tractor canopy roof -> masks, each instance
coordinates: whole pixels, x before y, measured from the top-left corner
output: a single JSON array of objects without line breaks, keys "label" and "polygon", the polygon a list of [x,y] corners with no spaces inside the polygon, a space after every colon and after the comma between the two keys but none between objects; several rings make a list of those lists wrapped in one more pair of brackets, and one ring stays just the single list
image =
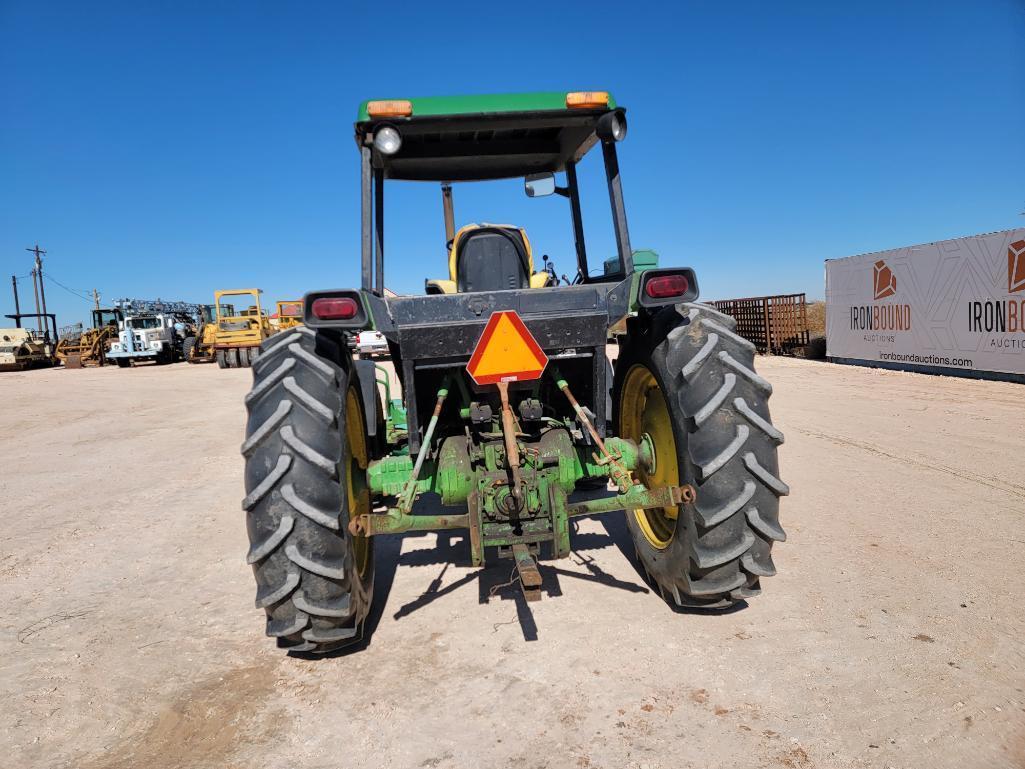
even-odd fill
[{"label": "tractor canopy roof", "polygon": [[[566,163],[578,161],[596,142],[595,127],[599,118],[618,107],[608,92],[559,92],[372,100],[360,104],[355,128],[357,145],[371,147],[374,168],[382,169],[386,178],[431,181],[461,181],[521,177],[533,173],[563,170]],[[397,130],[402,140],[398,150],[385,155],[373,143],[374,134],[387,124]]]}]

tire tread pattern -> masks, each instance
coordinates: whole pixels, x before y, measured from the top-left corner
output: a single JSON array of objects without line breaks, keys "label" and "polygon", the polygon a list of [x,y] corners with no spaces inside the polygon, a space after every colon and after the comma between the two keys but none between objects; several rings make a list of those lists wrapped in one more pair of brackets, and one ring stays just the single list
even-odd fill
[{"label": "tire tread pattern", "polygon": [[759,579],[777,573],[770,552],[772,543],[786,539],[778,520],[779,498],[790,492],[779,476],[776,448],[783,443],[783,434],[771,424],[767,401],[773,387],[754,370],[754,345],[736,334],[734,319],[702,304],[683,304],[674,309],[680,316],[662,340],[651,340],[651,353],[631,356],[657,370],[678,434],[685,432],[686,447],[681,458],[681,471],[696,487],[697,499],[690,511],[682,507],[677,524],[677,536],[666,550],[659,551],[648,545],[633,522],[631,526],[643,570],[662,595],[681,606],[726,607],[759,593]]},{"label": "tire tread pattern", "polygon": [[246,460],[244,508],[251,546],[246,562],[252,564],[257,585],[256,606],[267,613],[267,635],[278,638],[278,645],[293,651],[324,652],[361,639],[363,622],[369,610],[372,578],[358,576],[354,567],[354,552],[347,530],[348,514],[344,488],[347,459],[344,404],[349,378],[335,342],[303,326],[270,336],[252,363],[254,385],[245,400],[248,413],[246,436],[241,449]]}]

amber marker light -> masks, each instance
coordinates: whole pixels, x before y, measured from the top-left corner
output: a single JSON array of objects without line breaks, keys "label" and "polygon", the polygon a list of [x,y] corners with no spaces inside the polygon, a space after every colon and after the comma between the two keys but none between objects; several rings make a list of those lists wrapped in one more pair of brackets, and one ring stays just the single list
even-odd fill
[{"label": "amber marker light", "polygon": [[571,92],[566,94],[566,104],[567,108],[572,108],[585,109],[607,107],[609,102],[609,92]]},{"label": "amber marker light", "polygon": [[412,115],[413,111],[411,100],[379,100],[377,101],[370,101],[367,106],[367,111],[370,117],[374,118],[393,117],[408,117]]}]

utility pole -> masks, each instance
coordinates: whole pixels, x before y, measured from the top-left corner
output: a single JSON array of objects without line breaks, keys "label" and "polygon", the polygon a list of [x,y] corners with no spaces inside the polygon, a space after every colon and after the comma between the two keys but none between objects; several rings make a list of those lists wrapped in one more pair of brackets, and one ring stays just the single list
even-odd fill
[{"label": "utility pole", "polygon": [[[46,314],[45,290],[43,284],[43,278],[41,254],[46,254],[47,252],[39,247],[38,243],[32,248],[26,248],[26,250],[35,254],[35,266],[33,270],[34,286],[37,285],[36,306],[36,310],[37,316],[40,312],[40,295],[42,299],[42,314]],[[42,317],[37,317],[37,329],[42,333],[45,319]],[[47,324],[46,329],[50,328]]]},{"label": "utility pole", "polygon": [[[15,314],[20,314],[20,305],[18,293],[17,280],[16,276],[11,275],[15,307]],[[18,324],[20,327],[20,318]]]},{"label": "utility pole", "polygon": [[33,280],[33,284],[35,303],[35,310],[37,317],[37,329],[41,334],[42,330],[41,324],[42,320],[40,314],[39,289],[37,275],[37,271],[34,266],[31,271],[31,275]]},{"label": "utility pole", "polygon": [[98,291],[94,288],[92,292],[96,311],[100,310],[100,295]]}]

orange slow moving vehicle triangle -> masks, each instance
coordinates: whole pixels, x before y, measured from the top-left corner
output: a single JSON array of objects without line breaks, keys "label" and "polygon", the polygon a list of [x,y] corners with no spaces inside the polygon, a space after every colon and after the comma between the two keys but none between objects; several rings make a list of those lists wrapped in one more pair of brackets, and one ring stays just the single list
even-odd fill
[{"label": "orange slow moving vehicle triangle", "polygon": [[537,379],[545,369],[548,359],[519,316],[515,311],[499,311],[492,314],[476,346],[467,368],[469,374],[478,385],[495,384],[500,382],[523,381]]}]

